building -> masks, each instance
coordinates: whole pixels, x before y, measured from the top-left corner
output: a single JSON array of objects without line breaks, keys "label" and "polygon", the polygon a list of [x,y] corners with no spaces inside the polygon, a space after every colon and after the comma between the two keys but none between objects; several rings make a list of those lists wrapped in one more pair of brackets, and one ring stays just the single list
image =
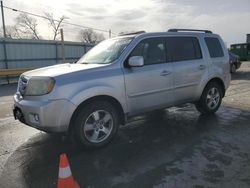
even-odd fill
[{"label": "building", "polygon": [[247,34],[246,41],[246,43],[232,44],[230,47],[230,51],[234,53],[235,54],[239,55],[240,59],[243,60],[250,60],[250,34]]}]

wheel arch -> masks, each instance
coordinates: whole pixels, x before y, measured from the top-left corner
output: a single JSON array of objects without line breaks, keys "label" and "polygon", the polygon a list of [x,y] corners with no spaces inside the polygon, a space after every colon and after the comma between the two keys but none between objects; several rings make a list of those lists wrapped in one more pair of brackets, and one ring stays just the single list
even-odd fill
[{"label": "wheel arch", "polygon": [[221,86],[222,90],[223,98],[225,95],[225,91],[226,91],[224,83],[222,79],[218,77],[216,77],[211,79],[207,82],[207,83],[203,89],[204,90],[207,86],[209,84],[213,82],[215,82],[219,84]]},{"label": "wheel arch", "polygon": [[118,100],[113,97],[106,95],[97,95],[99,96],[94,96],[87,99],[80,103],[75,110],[72,115],[70,121],[69,127],[69,131],[71,131],[73,127],[74,121],[77,114],[83,107],[92,102],[97,100],[106,101],[110,102],[116,108],[118,112],[119,118],[121,124],[125,124],[126,118],[125,119],[125,114],[122,106]]}]

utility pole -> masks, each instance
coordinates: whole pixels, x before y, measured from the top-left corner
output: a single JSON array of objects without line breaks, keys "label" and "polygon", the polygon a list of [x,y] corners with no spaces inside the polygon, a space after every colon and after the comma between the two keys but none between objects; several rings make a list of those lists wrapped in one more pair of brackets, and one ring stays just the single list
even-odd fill
[{"label": "utility pole", "polygon": [[[4,58],[5,68],[8,69],[7,54],[6,43],[5,39],[7,38],[6,34],[5,21],[4,16],[3,1],[0,2],[1,3],[1,7],[2,21],[3,32],[4,36],[3,45]],[[6,76],[7,82],[9,85],[9,77],[8,75]]]},{"label": "utility pole", "polygon": [[63,30],[61,27],[60,31],[61,37],[61,48],[62,46],[61,51],[62,59],[62,63],[65,63],[65,54],[64,41],[64,37]]},{"label": "utility pole", "polygon": [[2,18],[2,22],[3,28],[4,38],[7,38],[6,35],[5,20],[4,17],[3,2],[4,1],[1,1],[1,10]]},{"label": "utility pole", "polygon": [[109,29],[109,38],[111,38],[111,29]]}]

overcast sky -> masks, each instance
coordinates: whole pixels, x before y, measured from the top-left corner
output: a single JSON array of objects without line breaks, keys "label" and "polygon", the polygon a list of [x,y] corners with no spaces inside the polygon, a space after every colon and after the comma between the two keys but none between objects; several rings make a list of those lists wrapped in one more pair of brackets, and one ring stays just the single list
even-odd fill
[{"label": "overcast sky", "polygon": [[[185,28],[208,29],[221,35],[228,46],[233,43],[246,42],[246,33],[250,33],[250,0],[182,0],[70,0],[4,0],[4,5],[18,9],[38,14],[42,14],[46,11],[54,12],[56,19],[63,15],[68,17],[70,22],[78,24],[106,30],[111,29],[115,34],[124,31],[134,31],[138,30],[153,31],[165,31],[171,28]],[[79,32],[79,28],[64,25],[66,40],[74,40]],[[44,20],[38,19],[39,27],[39,32],[41,36],[49,37],[51,33]],[[6,25],[11,25],[18,13],[5,9]]]}]

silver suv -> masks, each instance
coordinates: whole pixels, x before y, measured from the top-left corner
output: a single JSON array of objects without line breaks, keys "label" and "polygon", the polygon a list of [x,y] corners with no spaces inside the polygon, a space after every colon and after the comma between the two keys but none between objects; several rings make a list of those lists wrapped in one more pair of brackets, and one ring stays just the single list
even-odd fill
[{"label": "silver suv", "polygon": [[81,143],[86,146],[93,147],[101,146],[109,142],[117,132],[119,125],[125,123],[128,117],[150,111],[187,103],[194,103],[198,111],[204,114],[209,114],[217,111],[228,87],[231,79],[230,73],[228,51],[220,37],[208,30],[196,30],[172,29],[167,32],[147,33],[135,33],[121,36],[106,40],[95,46],[75,64],[62,64],[38,69],[24,73],[20,77],[17,92],[14,96],[14,117],[24,123],[28,125],[47,132],[69,132]]}]

